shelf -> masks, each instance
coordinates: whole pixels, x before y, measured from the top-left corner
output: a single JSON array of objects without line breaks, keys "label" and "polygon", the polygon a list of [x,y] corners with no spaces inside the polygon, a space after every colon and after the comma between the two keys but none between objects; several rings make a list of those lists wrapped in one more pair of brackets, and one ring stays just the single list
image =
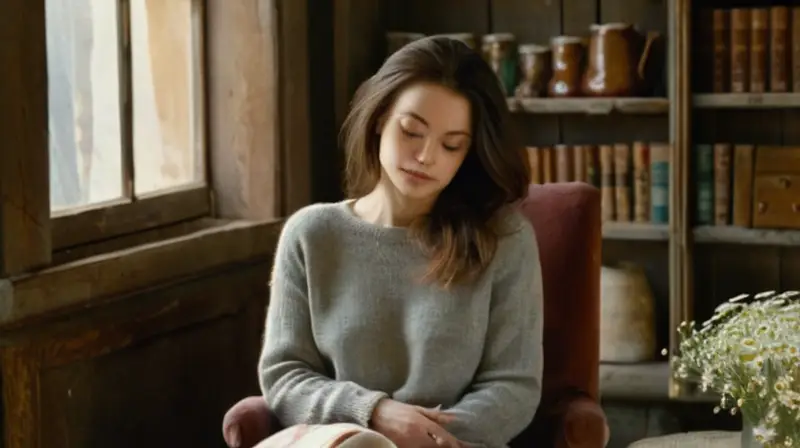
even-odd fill
[{"label": "shelf", "polygon": [[509,107],[512,112],[517,112],[541,114],[579,114],[606,115],[615,112],[626,114],[665,114],[669,112],[670,102],[665,98],[650,98],[645,97],[641,98],[507,98]]},{"label": "shelf", "polygon": [[601,362],[599,372],[599,382],[602,399],[641,400],[669,400],[669,389],[671,370],[667,361],[661,362],[631,363],[609,363]]},{"label": "shelf", "polygon": [[700,243],[726,243],[760,245],[795,246],[800,246],[800,230],[758,229],[737,227],[735,226],[700,226],[695,228],[693,232],[695,242]]},{"label": "shelf", "polygon": [[800,93],[716,93],[712,94],[694,94],[693,99],[694,107],[698,108],[719,109],[757,109],[780,108],[800,108]]},{"label": "shelf", "polygon": [[669,240],[669,226],[665,224],[635,223],[609,221],[603,224],[603,238],[614,240],[665,241]]}]

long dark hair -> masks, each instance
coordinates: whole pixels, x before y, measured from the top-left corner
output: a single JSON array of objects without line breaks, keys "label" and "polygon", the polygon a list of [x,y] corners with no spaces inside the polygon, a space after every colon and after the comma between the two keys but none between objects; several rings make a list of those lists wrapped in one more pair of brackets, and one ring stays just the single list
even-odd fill
[{"label": "long dark hair", "polygon": [[390,56],[379,70],[358,88],[342,130],[343,144],[347,154],[345,179],[348,196],[358,198],[371,192],[380,180],[379,137],[375,131],[380,117],[386,113],[399,93],[405,88],[418,82],[433,82],[453,90],[464,96],[471,105],[473,139],[471,146],[460,169],[438,197],[429,214],[411,225],[413,235],[431,257],[426,276],[444,286],[472,281],[480,277],[493,258],[500,236],[499,217],[506,208],[526,196],[530,180],[530,167],[524,149],[512,134],[511,116],[498,78],[481,56],[462,42],[444,37],[427,37],[408,44]]}]

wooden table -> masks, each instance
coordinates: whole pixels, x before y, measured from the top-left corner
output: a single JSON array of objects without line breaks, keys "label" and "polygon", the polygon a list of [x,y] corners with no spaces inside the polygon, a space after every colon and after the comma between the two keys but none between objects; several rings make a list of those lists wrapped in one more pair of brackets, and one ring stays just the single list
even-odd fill
[{"label": "wooden table", "polygon": [[741,433],[728,431],[707,431],[703,432],[694,432],[675,434],[644,439],[630,444],[628,448],[738,448],[740,444]]}]

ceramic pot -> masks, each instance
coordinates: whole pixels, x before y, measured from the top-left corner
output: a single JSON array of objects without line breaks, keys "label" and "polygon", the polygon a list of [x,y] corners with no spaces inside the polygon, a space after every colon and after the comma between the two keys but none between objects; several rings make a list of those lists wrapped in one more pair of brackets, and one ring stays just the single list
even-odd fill
[{"label": "ceramic pot", "polygon": [[645,362],[653,360],[656,352],[655,311],[655,302],[652,290],[642,268],[634,263],[623,262],[613,266],[601,266],[601,311],[600,334],[600,360],[606,362]]},{"label": "ceramic pot", "polygon": [[551,50],[552,72],[548,86],[548,94],[552,97],[576,97],[581,96],[581,75],[583,70],[585,47],[583,38],[575,36],[556,36],[551,39]]},{"label": "ceramic pot", "polygon": [[522,78],[515,91],[515,96],[522,98],[547,96],[547,87],[551,74],[551,51],[549,47],[533,44],[525,44],[519,46],[519,62]]}]

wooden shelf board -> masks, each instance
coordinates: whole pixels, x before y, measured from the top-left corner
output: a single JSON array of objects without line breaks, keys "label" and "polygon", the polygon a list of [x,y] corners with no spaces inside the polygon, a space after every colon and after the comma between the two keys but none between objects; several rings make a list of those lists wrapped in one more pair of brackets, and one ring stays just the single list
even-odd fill
[{"label": "wooden shelf board", "polygon": [[603,223],[603,239],[624,240],[669,241],[669,224],[632,223],[624,222],[609,222]]},{"label": "wooden shelf board", "polygon": [[760,245],[791,246],[800,246],[800,230],[762,229],[745,228],[733,226],[699,226],[694,228],[693,232],[695,242],[700,243],[726,243]]},{"label": "wooden shelf board", "polygon": [[601,399],[608,400],[633,401],[669,401],[699,403],[711,403],[718,402],[719,398],[716,394],[708,393],[692,392],[684,396],[670,397],[669,393],[671,370],[668,361],[652,361],[639,363],[613,363],[601,362],[599,370],[599,382]]},{"label": "wooden shelf board", "polygon": [[615,112],[626,114],[665,114],[669,112],[670,104],[668,98],[654,98],[650,97],[634,98],[512,98],[507,99],[509,107],[512,111],[517,112],[541,114],[586,114],[605,115]]},{"label": "wooden shelf board", "polygon": [[671,373],[669,363],[664,361],[661,362],[627,363],[609,363],[601,362],[599,372],[600,393],[603,399],[642,400],[669,400],[669,380]]},{"label": "wooden shelf board", "polygon": [[697,94],[693,95],[694,108],[728,108],[751,109],[780,108],[800,108],[800,93],[793,93],[723,93]]}]

